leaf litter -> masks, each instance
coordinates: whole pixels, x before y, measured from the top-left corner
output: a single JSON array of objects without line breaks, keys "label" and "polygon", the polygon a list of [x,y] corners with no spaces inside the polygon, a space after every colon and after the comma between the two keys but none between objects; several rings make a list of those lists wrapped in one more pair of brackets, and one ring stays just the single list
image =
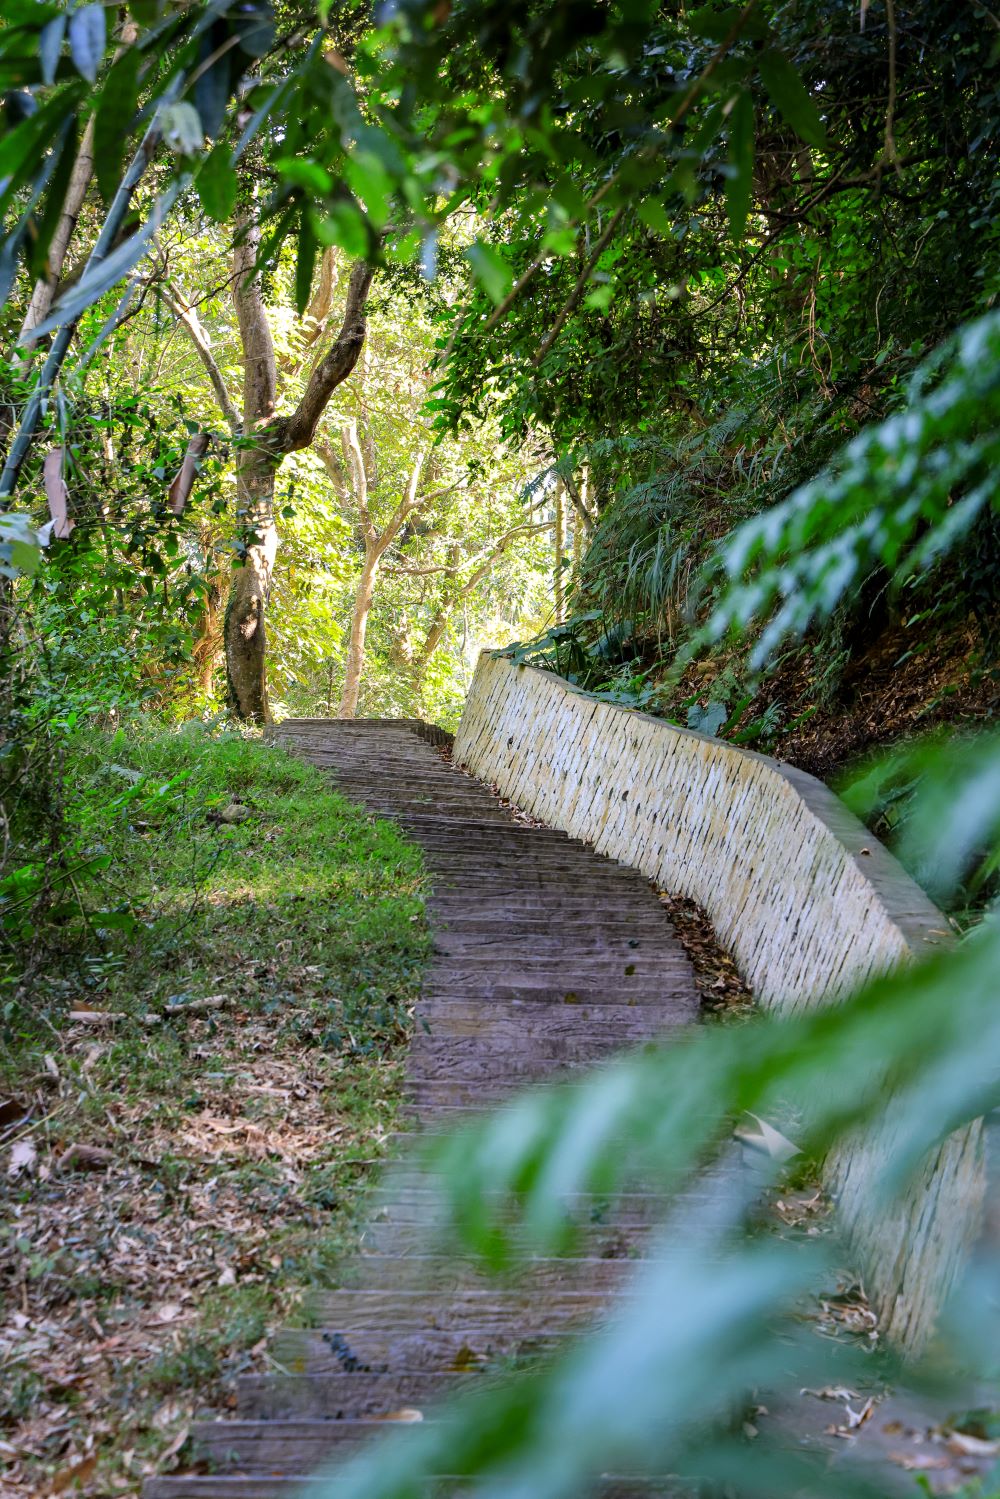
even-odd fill
[{"label": "leaf litter", "polygon": [[[230,1030],[221,1030],[211,1012],[192,1005],[186,1020],[193,1066],[183,1083],[198,1106],[186,1110],[156,1096],[121,1097],[94,1115],[70,1072],[83,1076],[100,1060],[83,1026],[71,1024],[64,1043],[58,1084],[47,1069],[44,1078],[70,1106],[6,1147],[4,1227],[0,1232],[0,1282],[6,1291],[0,1346],[4,1442],[0,1443],[0,1495],[138,1494],[145,1479],[169,1468],[180,1452],[196,1409],[232,1402],[226,1388],[237,1374],[266,1368],[267,1330],[293,1312],[303,1290],[290,1270],[304,1249],[331,1235],[331,1211],[316,1202],[314,1174],[351,1156],[357,1179],[386,1149],[400,1066],[391,1060],[378,1061],[378,1077],[361,1078],[376,1104],[360,1121],[338,1107],[338,1091],[374,1066],[285,1039],[277,1046],[271,1018],[243,1012]],[[212,1328],[203,1331],[206,1297],[213,1301]],[[163,1399],[171,1382],[181,1388]]]}]

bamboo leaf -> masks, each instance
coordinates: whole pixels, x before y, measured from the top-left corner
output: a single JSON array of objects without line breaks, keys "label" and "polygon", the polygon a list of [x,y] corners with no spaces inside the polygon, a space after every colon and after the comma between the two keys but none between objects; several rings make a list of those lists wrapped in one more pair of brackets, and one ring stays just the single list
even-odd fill
[{"label": "bamboo leaf", "polygon": [[87,4],[72,13],[68,23],[68,36],[71,56],[78,71],[89,82],[94,83],[104,56],[106,41],[106,27],[104,6],[100,4]]},{"label": "bamboo leaf", "polygon": [[223,222],[231,216],[235,208],[238,194],[238,180],[228,145],[219,142],[208,155],[200,167],[195,183],[202,205],[209,217],[218,222]]},{"label": "bamboo leaf", "polygon": [[752,197],[754,149],[754,117],[752,100],[748,91],[742,88],[737,94],[729,118],[729,157],[732,173],[726,182],[726,201],[731,237],[738,242],[743,237]]},{"label": "bamboo leaf", "polygon": [[98,102],[95,120],[94,149],[95,170],[100,190],[105,202],[110,202],[120,179],[125,148],[133,127],[138,93],[140,56],[136,49],[130,48],[119,58],[110,71]]},{"label": "bamboo leaf", "polygon": [[60,14],[44,26],[40,34],[38,48],[39,60],[43,82],[47,85],[54,83],[66,30],[66,15]]}]

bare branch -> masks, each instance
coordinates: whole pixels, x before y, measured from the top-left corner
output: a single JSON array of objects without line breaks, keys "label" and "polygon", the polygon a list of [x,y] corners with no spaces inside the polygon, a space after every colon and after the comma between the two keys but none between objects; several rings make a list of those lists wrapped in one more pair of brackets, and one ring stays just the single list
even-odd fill
[{"label": "bare branch", "polygon": [[368,504],[368,492],[367,473],[358,435],[356,420],[352,418],[343,424],[341,431],[342,442],[345,459],[351,476],[352,487],[357,505],[361,530],[367,547],[378,543],[379,537],[371,520]]},{"label": "bare branch", "polygon": [[320,459],[335,490],[342,501],[347,500],[349,493],[349,484],[344,469],[344,465],[333,444],[323,439],[318,438],[314,441],[313,449]]},{"label": "bare branch", "polygon": [[552,529],[553,521],[530,524],[526,523],[511,529],[501,536],[488,556],[485,549],[473,556],[452,564],[442,564],[425,568],[414,568],[403,566],[386,567],[386,575],[422,577],[438,574],[456,574],[485,556],[490,564],[500,555],[512,539],[520,535],[533,534]]},{"label": "bare branch", "polygon": [[303,315],[300,335],[307,347],[316,342],[325,332],[338,279],[335,248],[331,246],[326,249],[321,258],[318,285]]},{"label": "bare branch", "polygon": [[209,436],[207,432],[201,431],[191,435],[181,467],[168,489],[168,506],[176,516],[182,516],[193,487],[197,472],[197,462],[207,451],[209,444]]},{"label": "bare branch", "polygon": [[593,525],[595,518],[587,506],[572,474],[563,473],[559,475],[576,510],[587,527]]},{"label": "bare branch", "polygon": [[211,382],[221,412],[234,437],[242,430],[242,418],[229,395],[220,369],[213,355],[208,335],[194,307],[169,284],[165,279],[160,288],[160,296],[187,332]]}]

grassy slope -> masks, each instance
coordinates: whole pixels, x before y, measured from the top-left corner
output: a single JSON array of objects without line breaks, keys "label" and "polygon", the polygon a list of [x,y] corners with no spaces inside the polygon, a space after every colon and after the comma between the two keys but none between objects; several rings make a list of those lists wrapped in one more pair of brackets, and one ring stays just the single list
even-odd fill
[{"label": "grassy slope", "polygon": [[[336,1260],[349,1238],[370,1162],[383,1154],[394,1123],[403,1046],[426,949],[419,855],[391,825],[369,818],[330,792],[321,775],[279,752],[238,737],[189,732],[80,742],[67,774],[68,805],[81,856],[110,861],[56,917],[57,943],[30,989],[7,1004],[0,1050],[0,1093],[32,1113],[27,1125],[1,1130],[0,1283],[13,1314],[0,1331],[1,1478],[11,1493],[34,1492],[40,1479],[78,1470],[84,1493],[132,1492],[180,1438],[196,1402],[224,1399],[227,1376],[266,1364],[265,1331],[310,1284],[336,1282]],[[61,1161],[75,1144],[109,1152],[91,1169]],[[220,1007],[168,1016],[165,1007],[220,996]],[[250,812],[237,826],[215,820],[237,800]],[[17,1171],[16,1145],[35,1155]]]}]

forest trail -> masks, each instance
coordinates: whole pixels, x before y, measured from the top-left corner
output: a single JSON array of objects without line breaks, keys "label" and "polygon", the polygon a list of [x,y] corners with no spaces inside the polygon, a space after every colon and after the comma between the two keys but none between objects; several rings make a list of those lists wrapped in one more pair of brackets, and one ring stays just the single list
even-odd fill
[{"label": "forest trail", "polygon": [[[340,792],[397,821],[423,849],[431,887],[427,909],[435,941],[407,1064],[407,1095],[415,1131],[440,1131],[535,1080],[594,1062],[623,1047],[694,1023],[700,1001],[690,965],[647,879],[558,832],[516,820],[481,783],[450,766],[423,726],[403,721],[295,720],[281,725],[278,740],[331,774]],[[637,1193],[579,1203],[584,1229],[580,1258],[529,1261],[514,1285],[487,1280],[474,1266],[435,1253],[432,1190],[404,1167],[374,1197],[375,1206],[359,1257],[344,1275],[351,1288],[319,1297],[311,1328],[279,1330],[272,1343],[273,1359],[287,1374],[246,1377],[240,1383],[236,1420],[200,1423],[191,1432],[201,1472],[153,1480],[146,1499],[194,1499],[198,1496],[262,1499],[299,1489],[304,1477],[394,1421],[421,1418],[456,1384],[550,1344],[605,1311],[663,1210],[660,1200]],[[631,1484],[608,1482],[604,1495],[632,1492]]]}]

